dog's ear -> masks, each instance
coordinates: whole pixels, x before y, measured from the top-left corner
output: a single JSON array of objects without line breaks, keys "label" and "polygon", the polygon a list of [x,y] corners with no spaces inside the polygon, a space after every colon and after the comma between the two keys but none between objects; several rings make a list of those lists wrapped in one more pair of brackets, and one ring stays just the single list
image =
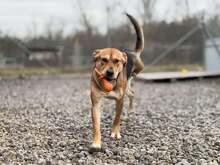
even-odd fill
[{"label": "dog's ear", "polygon": [[125,65],[127,62],[127,55],[124,51],[122,54],[123,55],[122,57],[122,61]]},{"label": "dog's ear", "polygon": [[99,54],[101,50],[99,49],[95,49],[97,50],[93,51],[92,55],[93,53],[93,57],[94,61],[101,55]]}]

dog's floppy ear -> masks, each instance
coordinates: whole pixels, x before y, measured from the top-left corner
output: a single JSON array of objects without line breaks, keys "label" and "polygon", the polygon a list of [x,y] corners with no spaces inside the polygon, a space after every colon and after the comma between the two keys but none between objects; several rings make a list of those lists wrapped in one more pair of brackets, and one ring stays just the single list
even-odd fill
[{"label": "dog's floppy ear", "polygon": [[122,54],[123,55],[122,57],[122,61],[125,65],[127,62],[127,55],[124,51]]},{"label": "dog's floppy ear", "polygon": [[93,57],[95,61],[100,55],[99,53],[102,51],[99,49],[95,49],[97,50],[93,51]]}]

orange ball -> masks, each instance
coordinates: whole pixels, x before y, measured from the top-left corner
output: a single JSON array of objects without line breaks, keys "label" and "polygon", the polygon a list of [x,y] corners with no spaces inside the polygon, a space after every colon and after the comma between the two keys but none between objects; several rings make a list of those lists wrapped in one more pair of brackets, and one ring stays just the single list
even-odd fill
[{"label": "orange ball", "polygon": [[113,89],[113,85],[107,80],[103,78],[101,81],[103,88],[108,92],[112,91]]}]

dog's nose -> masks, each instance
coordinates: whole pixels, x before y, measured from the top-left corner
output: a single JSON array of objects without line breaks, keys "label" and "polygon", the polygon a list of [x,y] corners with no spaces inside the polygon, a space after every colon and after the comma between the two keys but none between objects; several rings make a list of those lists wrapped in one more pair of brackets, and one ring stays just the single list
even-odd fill
[{"label": "dog's nose", "polygon": [[106,73],[108,77],[109,76],[113,76],[114,73],[112,68],[109,68]]}]

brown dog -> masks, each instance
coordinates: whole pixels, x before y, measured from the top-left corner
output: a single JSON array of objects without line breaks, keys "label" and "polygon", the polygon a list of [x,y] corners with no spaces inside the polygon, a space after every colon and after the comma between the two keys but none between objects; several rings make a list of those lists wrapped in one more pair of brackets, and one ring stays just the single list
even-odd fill
[{"label": "brown dog", "polygon": [[[132,78],[138,74],[139,72],[143,70],[144,66],[143,62],[141,60],[140,55],[143,50],[144,46],[144,37],[142,28],[139,25],[135,18],[128,14],[126,14],[133,25],[135,29],[137,36],[136,46],[134,52],[123,52],[117,49],[113,48],[106,48],[94,51],[93,55],[94,55],[95,66],[94,67],[91,78],[91,96],[92,106],[91,110],[93,126],[93,141],[92,145],[90,149],[90,153],[102,150],[101,149],[101,143],[100,120],[100,109],[103,96],[104,97],[116,100],[116,113],[111,133],[111,137],[119,139],[121,138],[120,131],[120,116],[122,112],[123,106],[123,99],[126,93],[129,98],[129,106],[130,112],[133,108],[133,102],[134,92],[131,88],[131,82]],[[109,82],[114,89],[108,92],[101,82],[101,78],[105,78]]]}]

